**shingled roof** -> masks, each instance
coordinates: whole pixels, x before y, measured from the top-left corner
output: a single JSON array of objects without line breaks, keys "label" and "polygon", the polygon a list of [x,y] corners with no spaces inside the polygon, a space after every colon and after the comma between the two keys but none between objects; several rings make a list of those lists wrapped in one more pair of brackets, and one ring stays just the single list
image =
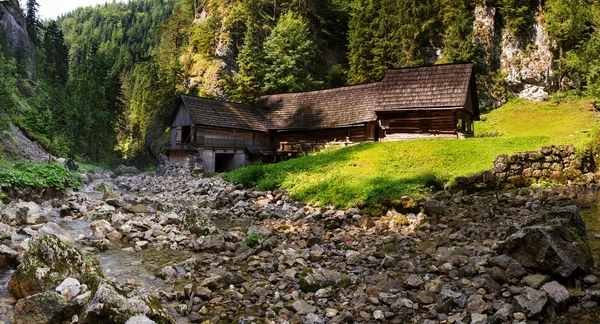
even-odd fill
[{"label": "shingled roof", "polygon": [[268,118],[276,129],[311,129],[347,126],[377,120],[376,111],[393,111],[400,110],[457,108],[465,106],[470,106],[474,114],[479,115],[479,109],[476,101],[470,105],[466,105],[471,82],[474,87],[473,63],[451,64],[389,70],[382,82],[316,91],[297,93],[269,95],[258,98],[255,104],[269,110]]},{"label": "shingled roof", "polygon": [[337,127],[363,123],[376,120],[376,116],[373,109],[378,103],[380,83],[369,84],[298,93],[280,94],[260,97],[256,102],[257,106],[265,107],[269,110],[268,117],[275,129],[312,129]]},{"label": "shingled roof", "polygon": [[[422,109],[447,109],[467,107],[478,119],[479,111],[476,94],[473,64],[465,63],[388,70],[383,81],[374,83],[307,92],[269,95],[258,98],[253,106],[187,96],[181,96],[195,124],[260,131],[277,130],[312,129],[340,127],[355,125],[378,120],[376,112]],[[473,91],[472,96],[473,102],[467,103],[469,91]]]},{"label": "shingled roof", "polygon": [[266,132],[269,129],[273,128],[266,117],[267,112],[264,108],[230,102],[183,95],[181,95],[181,99],[187,108],[195,124],[200,125],[260,131]]},{"label": "shingled roof", "polygon": [[424,108],[442,108],[463,107],[466,103],[469,86],[473,73],[473,64],[467,63],[465,64],[454,64],[438,65],[414,68],[394,69],[388,70],[381,85],[379,106],[376,110],[390,110]]}]

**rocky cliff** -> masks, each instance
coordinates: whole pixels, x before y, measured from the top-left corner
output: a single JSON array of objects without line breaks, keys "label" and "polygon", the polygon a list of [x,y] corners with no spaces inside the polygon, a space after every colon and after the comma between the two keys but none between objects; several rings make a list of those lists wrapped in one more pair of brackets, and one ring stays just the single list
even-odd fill
[{"label": "rocky cliff", "polygon": [[[499,72],[505,83],[506,90],[511,96],[537,101],[546,101],[549,97],[549,92],[554,88],[554,56],[553,51],[554,47],[546,32],[541,14],[537,13],[533,24],[528,32],[521,36],[514,35],[508,30],[502,26],[502,20],[497,7],[487,5],[485,1],[475,9],[475,18],[473,28],[473,42],[482,48],[482,59],[490,72]],[[480,89],[482,104],[485,108],[497,108],[506,100],[490,88]]]},{"label": "rocky cliff", "polygon": [[14,54],[22,51],[26,54],[27,71],[32,75],[34,68],[34,61],[35,47],[30,39],[26,29],[25,17],[23,15],[18,0],[9,0],[7,1],[0,1],[0,32],[4,32],[7,36],[10,49]]}]

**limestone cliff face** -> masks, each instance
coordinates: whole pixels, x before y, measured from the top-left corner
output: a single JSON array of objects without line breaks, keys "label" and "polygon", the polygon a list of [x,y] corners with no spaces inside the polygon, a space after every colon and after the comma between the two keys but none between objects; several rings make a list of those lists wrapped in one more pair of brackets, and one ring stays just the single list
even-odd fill
[{"label": "limestone cliff face", "polygon": [[[555,87],[554,68],[554,47],[544,27],[542,16],[538,13],[535,18],[535,23],[524,36],[515,36],[507,30],[502,28],[498,8],[487,5],[485,0],[475,10],[475,18],[473,28],[473,42],[482,48],[483,60],[490,72],[499,71],[504,80],[505,89],[510,95],[536,101],[546,101],[549,97],[549,92]],[[485,86],[480,88],[481,105],[485,108],[492,109],[501,105],[505,100],[498,91]]]},{"label": "limestone cliff face", "polygon": [[222,99],[228,99],[220,84],[224,75],[232,76],[238,73],[238,68],[235,60],[234,49],[230,36],[230,32],[223,22],[225,22],[231,14],[231,8],[227,6],[214,6],[206,4],[203,10],[196,13],[193,24],[198,33],[207,32],[205,25],[212,25],[211,20],[216,18],[217,23],[210,32],[214,38],[214,51],[208,55],[205,53],[197,53],[194,48],[190,48],[180,59],[183,65],[187,67],[188,75],[187,81],[185,85],[188,89],[193,88],[197,88],[200,95]]},{"label": "limestone cliff face", "polygon": [[25,26],[26,26],[25,19],[21,12],[18,0],[9,0],[7,1],[0,1],[0,30],[3,30],[8,38],[10,49],[12,52],[16,54],[22,50],[27,57],[27,63],[29,74],[33,73],[35,49],[34,45],[30,39]]}]

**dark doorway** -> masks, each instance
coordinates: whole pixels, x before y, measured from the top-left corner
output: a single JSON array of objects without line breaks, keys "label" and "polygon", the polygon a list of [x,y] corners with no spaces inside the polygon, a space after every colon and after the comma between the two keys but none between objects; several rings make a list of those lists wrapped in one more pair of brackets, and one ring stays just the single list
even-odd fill
[{"label": "dark doorway", "polygon": [[216,173],[233,171],[234,167],[234,154],[227,154],[217,153],[215,156],[215,171]]}]

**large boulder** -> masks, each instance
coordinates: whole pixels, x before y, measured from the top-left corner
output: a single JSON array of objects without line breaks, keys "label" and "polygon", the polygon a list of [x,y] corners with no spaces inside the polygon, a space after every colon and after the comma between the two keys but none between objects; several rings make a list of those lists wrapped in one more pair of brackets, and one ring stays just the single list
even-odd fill
[{"label": "large boulder", "polygon": [[114,175],[117,176],[133,176],[139,174],[140,172],[136,167],[132,166],[119,165],[114,171]]},{"label": "large boulder", "polygon": [[507,234],[506,239],[498,244],[497,249],[500,253],[506,254],[520,263],[524,267],[561,276],[567,278],[575,274],[589,273],[593,265],[593,260],[586,234],[585,224],[579,214],[578,210],[574,205],[564,207],[557,207],[550,211],[540,213],[527,222],[523,228],[510,230]]},{"label": "large boulder", "polygon": [[56,323],[71,322],[73,316],[78,314],[83,308],[85,299],[78,299],[70,300],[54,291],[47,291],[20,299],[15,306],[12,324],[49,324]]},{"label": "large boulder", "polygon": [[125,323],[131,318],[137,316],[144,316],[159,324],[170,324],[175,322],[169,316],[166,310],[160,304],[157,298],[151,295],[140,295],[139,292],[132,287],[111,282],[102,282],[99,286],[94,296],[88,306],[81,315],[81,322],[98,324],[109,323]]},{"label": "large boulder", "polygon": [[347,288],[351,283],[350,277],[346,275],[333,270],[319,269],[315,269],[305,274],[301,279],[299,284],[302,290],[306,292],[316,292],[317,290],[331,286],[342,288]]},{"label": "large boulder", "polygon": [[41,235],[30,239],[29,248],[24,255],[23,260],[17,268],[8,284],[8,289],[14,297],[19,299],[48,290],[54,290],[65,278],[74,278],[91,288],[97,287],[99,280],[104,277],[102,271],[94,266],[91,259],[69,243],[62,240],[54,235]]}]

